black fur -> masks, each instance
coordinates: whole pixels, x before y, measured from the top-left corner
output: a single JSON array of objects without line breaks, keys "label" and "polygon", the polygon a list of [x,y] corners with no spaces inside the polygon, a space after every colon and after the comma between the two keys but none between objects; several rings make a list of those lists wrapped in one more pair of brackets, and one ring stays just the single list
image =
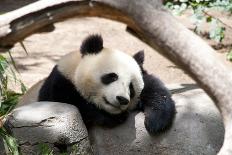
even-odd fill
[{"label": "black fur", "polygon": [[141,93],[140,97],[144,112],[145,116],[145,121],[144,123],[146,128],[149,132],[149,133],[153,134],[166,129],[171,125],[175,116],[175,112],[176,112],[175,108],[175,104],[171,97],[171,95],[169,91],[159,79],[152,75],[144,73],[143,77],[145,85],[145,86]]},{"label": "black fur", "polygon": [[101,82],[106,85],[107,85],[113,82],[118,80],[118,75],[115,73],[110,73],[103,75],[101,78]]},{"label": "black fur", "polygon": [[96,54],[100,52],[103,48],[103,40],[101,36],[102,35],[93,34],[95,35],[91,35],[85,39],[82,43],[80,50],[83,56],[87,54]]},{"label": "black fur", "polygon": [[142,49],[141,51],[137,52],[133,57],[136,61],[140,67],[140,68],[142,72],[142,74],[148,73],[144,70],[143,66],[144,60],[145,59],[144,52]]},{"label": "black fur", "polygon": [[130,94],[130,98],[133,98],[135,96],[135,92],[134,87],[132,83],[132,81],[129,86]]},{"label": "black fur", "polygon": [[142,66],[144,62],[144,51],[142,50],[138,52],[133,56],[137,63]]},{"label": "black fur", "polygon": [[61,102],[71,104],[76,106],[79,110],[82,116],[82,118],[87,128],[89,128],[93,125],[99,125],[108,127],[112,127],[117,125],[125,121],[128,115],[128,111],[121,114],[115,115],[110,114],[104,111],[99,109],[93,104],[86,101],[80,94],[76,89],[74,85],[60,73],[56,66],[55,66],[43,85],[39,93],[39,101],[50,101]]},{"label": "black fur", "polygon": [[162,131],[166,129],[171,126],[172,123],[175,116],[176,111],[175,108],[175,104],[171,97],[171,95],[169,91],[162,82],[162,81],[153,75],[147,73],[147,71],[143,69],[144,56],[144,52],[140,51],[133,56],[139,65],[143,74],[144,88],[141,93],[140,98],[140,103],[138,104],[138,108],[144,111],[145,116],[145,120],[144,123],[146,128],[149,133],[154,134],[160,131]]}]

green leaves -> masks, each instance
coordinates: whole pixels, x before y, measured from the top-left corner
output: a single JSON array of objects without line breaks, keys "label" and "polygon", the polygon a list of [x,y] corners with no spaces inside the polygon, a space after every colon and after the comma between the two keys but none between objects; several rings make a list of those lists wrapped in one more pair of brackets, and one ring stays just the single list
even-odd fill
[{"label": "green leaves", "polygon": [[26,86],[24,85],[22,81],[20,81],[21,86],[21,90],[22,94],[25,94],[27,90]]},{"label": "green leaves", "polygon": [[21,95],[21,94],[13,92],[14,91],[8,91],[4,92],[3,100],[0,105],[0,116],[6,115],[7,114],[15,107],[18,102],[18,100]]},{"label": "green leaves", "polygon": [[49,145],[45,143],[42,143],[38,145],[40,153],[38,154],[45,155],[53,155],[53,151],[49,146]]},{"label": "green leaves", "polygon": [[210,39],[212,39],[218,42],[221,42],[224,38],[225,36],[224,31],[225,33],[225,27],[220,26],[220,25],[216,19],[213,19],[211,22],[211,27],[209,35]]},{"label": "green leaves", "polygon": [[[201,34],[201,24],[205,22],[209,24],[210,28],[207,32],[208,36],[208,38],[217,42],[222,42],[225,37],[225,32],[226,28],[230,27],[220,19],[210,14],[210,10],[214,10],[225,11],[231,14],[232,14],[232,0],[165,0],[164,3],[166,7],[167,8],[172,11],[173,15],[181,15],[181,13],[184,9],[188,9],[192,11],[192,19],[193,23],[195,26],[194,30],[197,34]],[[231,52],[229,52],[227,56],[227,59],[231,61]],[[184,7],[181,6],[184,5]],[[205,34],[205,33],[206,32],[202,33]]]},{"label": "green leaves", "polygon": [[[19,97],[26,91],[26,87],[25,86],[17,77],[15,69],[11,67],[11,66],[7,59],[2,55],[0,55],[0,121],[12,110],[18,102]],[[16,139],[9,134],[4,128],[0,126],[0,136],[3,140],[5,145],[5,149],[7,154],[17,155],[21,154],[20,153],[18,149],[18,145]],[[16,83],[21,87],[21,93],[18,93],[9,89],[8,84],[11,83],[17,84]],[[9,55],[10,57],[12,62],[14,63],[13,58],[9,51]],[[1,126],[1,121],[0,124]]]},{"label": "green leaves", "polygon": [[[17,103],[19,98],[26,90],[26,88],[24,84],[17,78],[15,70],[11,67],[6,58],[2,55],[0,55],[0,116],[6,115],[8,113],[14,108]],[[21,86],[21,93],[17,93],[13,91],[9,90],[8,85],[9,82],[12,82],[16,84],[18,83],[19,86]],[[11,59],[13,59],[12,56]]]},{"label": "green leaves", "polygon": [[226,58],[228,58],[226,59],[232,62],[232,50],[230,50],[227,54]]},{"label": "green leaves", "polygon": [[3,75],[4,74],[6,70],[9,65],[7,62],[6,58],[1,55],[0,56],[0,78],[2,74]]},{"label": "green leaves", "polygon": [[214,40],[218,42],[220,42],[224,39],[225,35],[225,27],[221,26],[225,23],[220,23],[222,22],[209,14],[206,12],[210,9],[218,9],[232,13],[232,1],[230,0],[174,0],[176,1],[170,0],[166,0],[165,2],[165,6],[169,9],[176,15],[180,15],[184,10],[189,9],[193,10],[193,14],[192,17],[194,24],[195,26],[196,24],[195,32],[201,32],[200,27],[201,23],[205,22],[210,23],[211,27],[209,31],[209,38]]},{"label": "green leaves", "polygon": [[3,127],[1,128],[0,129],[0,137],[2,137],[5,145],[5,149],[7,154],[17,155],[21,155],[20,154],[18,147],[18,144],[16,139],[7,133],[7,132]]},{"label": "green leaves", "polygon": [[212,17],[210,16],[209,15],[206,19],[207,24],[208,23],[212,22]]},{"label": "green leaves", "polygon": [[167,2],[165,5],[165,7],[172,11],[173,14],[176,15],[181,15],[188,7],[187,3],[183,3],[185,2],[179,4],[175,4],[172,2]]}]

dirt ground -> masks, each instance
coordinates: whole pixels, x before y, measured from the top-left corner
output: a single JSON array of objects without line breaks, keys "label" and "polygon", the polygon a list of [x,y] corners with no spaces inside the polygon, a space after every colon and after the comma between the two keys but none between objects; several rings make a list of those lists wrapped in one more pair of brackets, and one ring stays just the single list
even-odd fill
[{"label": "dirt ground", "polygon": [[[74,18],[55,24],[56,30],[50,33],[36,34],[29,37],[24,40],[24,43],[30,55],[27,56],[20,45],[18,44],[11,50],[22,79],[28,88],[41,79],[47,76],[59,58],[67,53],[78,50],[83,39],[90,34],[97,33],[102,34],[105,47],[116,48],[131,54],[133,54],[142,49],[145,51],[145,68],[150,72],[156,75],[167,84],[176,83],[191,83],[195,82],[177,66],[159,54],[147,45],[125,31],[126,26],[124,24],[104,19],[96,18]],[[226,61],[225,52],[231,46],[232,40],[232,31],[227,29],[226,35],[229,38],[226,38],[222,47],[213,42],[206,39],[210,44],[218,48],[217,56],[229,67],[232,69],[232,66],[230,62]],[[7,12],[15,9],[34,1],[35,0],[0,0],[0,12]],[[188,16],[177,17],[181,22],[189,28],[193,28]]]}]

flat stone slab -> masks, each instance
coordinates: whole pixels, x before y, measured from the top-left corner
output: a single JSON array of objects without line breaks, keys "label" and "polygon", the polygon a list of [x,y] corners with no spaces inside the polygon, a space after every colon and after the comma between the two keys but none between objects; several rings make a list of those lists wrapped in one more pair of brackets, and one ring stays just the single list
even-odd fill
[{"label": "flat stone slab", "polygon": [[94,150],[94,154],[103,155],[155,155],[153,154],[162,155],[194,155],[198,154],[203,155],[215,155],[219,150],[223,143],[224,131],[223,124],[219,112],[210,98],[206,95],[202,89],[197,89],[197,87],[193,85],[175,85],[170,88],[174,94],[173,97],[176,103],[177,112],[175,120],[172,127],[167,131],[161,134],[154,136],[148,134],[144,126],[144,117],[143,113],[132,113],[126,123],[112,129],[107,129],[99,127],[95,127],[90,131],[89,136]]}]

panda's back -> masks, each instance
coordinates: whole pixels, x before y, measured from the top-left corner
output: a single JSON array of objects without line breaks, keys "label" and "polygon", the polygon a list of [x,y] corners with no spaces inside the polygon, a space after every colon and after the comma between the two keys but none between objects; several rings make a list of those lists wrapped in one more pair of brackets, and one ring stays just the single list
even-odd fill
[{"label": "panda's back", "polygon": [[80,94],[75,87],[71,80],[67,79],[63,74],[63,73],[58,70],[58,66],[56,65],[50,74],[44,82],[39,92],[38,101],[51,101],[62,102],[66,103],[73,104],[76,102],[86,102],[80,95]]},{"label": "panda's back", "polygon": [[64,56],[58,61],[57,66],[58,69],[60,73],[68,79],[71,80],[73,80],[73,75],[74,77],[75,71],[76,69],[79,64],[81,57],[80,52],[75,51],[70,53],[69,53]]}]

